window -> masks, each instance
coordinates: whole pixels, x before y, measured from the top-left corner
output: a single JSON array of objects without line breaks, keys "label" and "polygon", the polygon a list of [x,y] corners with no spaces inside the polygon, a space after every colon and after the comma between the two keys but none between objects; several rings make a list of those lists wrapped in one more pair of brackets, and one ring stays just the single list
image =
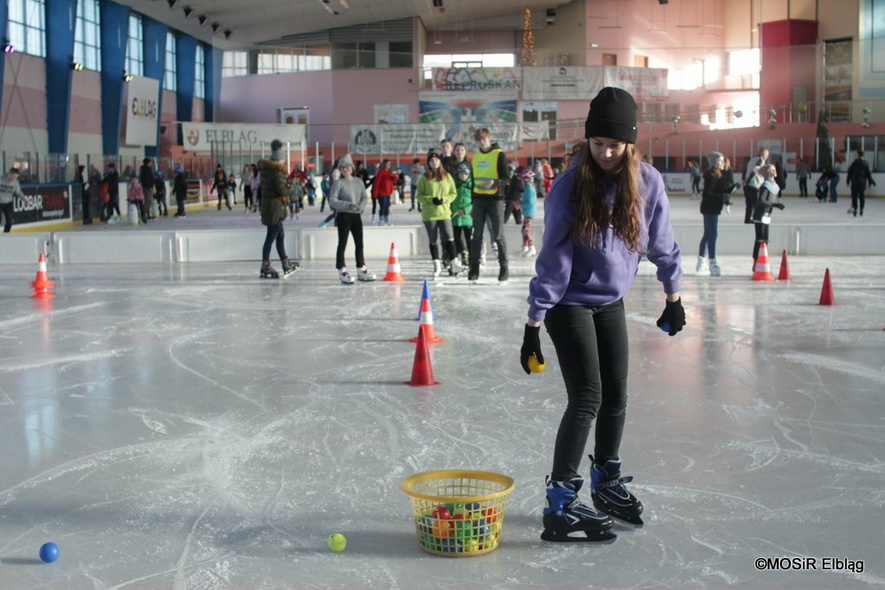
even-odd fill
[{"label": "window", "polygon": [[225,51],[223,56],[222,69],[222,77],[228,77],[248,75],[248,53],[243,51]]},{"label": "window", "polygon": [[206,94],[205,89],[205,58],[203,45],[199,44],[196,46],[195,59],[195,90],[194,92],[195,98],[204,99]]},{"label": "window", "polygon": [[100,71],[101,67],[100,50],[100,16],[98,0],[78,0],[74,47],[74,62],[81,63],[86,69]]},{"label": "window", "polygon": [[177,49],[175,33],[168,31],[166,38],[166,51],[164,75],[164,90],[177,91],[177,77],[176,54]]},{"label": "window", "polygon": [[371,69],[375,67],[375,44],[371,42],[359,42],[357,43],[337,43],[333,45],[333,68],[338,69]]},{"label": "window", "polygon": [[136,15],[130,14],[129,19],[129,35],[126,54],[125,65],[125,71],[129,74],[143,76],[143,35],[141,18]]},{"label": "window", "polygon": [[410,41],[397,42],[391,41],[389,44],[389,64],[391,68],[409,68],[413,67],[412,42]]},{"label": "window", "polygon": [[8,38],[17,51],[40,57],[46,57],[45,36],[45,8],[43,0],[8,0]]}]

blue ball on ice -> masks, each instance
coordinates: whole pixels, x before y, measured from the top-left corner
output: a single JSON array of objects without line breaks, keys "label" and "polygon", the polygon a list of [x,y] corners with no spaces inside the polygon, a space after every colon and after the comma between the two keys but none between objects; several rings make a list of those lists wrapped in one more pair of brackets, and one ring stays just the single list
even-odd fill
[{"label": "blue ball on ice", "polygon": [[47,563],[51,563],[57,560],[59,556],[59,547],[54,542],[49,542],[42,545],[39,551],[39,556],[42,561]]}]

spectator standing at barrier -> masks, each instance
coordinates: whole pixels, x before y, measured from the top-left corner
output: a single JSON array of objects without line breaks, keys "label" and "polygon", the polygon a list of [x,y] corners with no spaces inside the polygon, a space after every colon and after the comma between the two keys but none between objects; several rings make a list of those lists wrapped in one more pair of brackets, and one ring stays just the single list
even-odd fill
[{"label": "spectator standing at barrier", "polygon": [[149,219],[154,219],[153,211],[154,195],[155,191],[154,184],[154,171],[152,167],[152,162],[150,158],[144,158],[142,166],[139,169],[138,179],[141,185],[144,196],[143,205],[144,212],[143,216],[145,221]]},{"label": "spectator standing at barrier", "polygon": [[185,217],[185,200],[187,196],[187,186],[183,167],[179,166],[174,169],[175,175],[173,186],[173,192],[176,199],[177,211],[174,215],[176,217]]},{"label": "spectator standing at barrier", "polygon": [[82,165],[78,165],[77,180],[79,181],[81,189],[81,204],[82,208],[83,224],[87,225],[92,223],[90,200],[90,194],[88,190],[88,182],[85,175],[86,166]]},{"label": "spectator standing at barrier", "polygon": [[106,206],[106,216],[108,223],[114,223],[122,221],[122,215],[119,206],[119,183],[120,177],[114,162],[107,163],[107,171],[102,181],[106,184],[109,197]]},{"label": "spectator standing at barrier", "polygon": [[106,206],[103,200],[103,195],[107,192],[102,190],[103,183],[100,171],[96,168],[94,164],[90,164],[88,176],[88,190],[90,203],[100,203],[100,220],[106,221]]},{"label": "spectator standing at barrier", "polygon": [[504,212],[504,196],[508,178],[508,163],[506,155],[497,144],[492,142],[490,130],[486,127],[476,130],[474,137],[479,146],[479,151],[475,152],[472,159],[472,168],[474,184],[473,193],[473,212],[474,226],[470,254],[469,280],[476,281],[480,274],[480,256],[484,229],[488,219],[491,223],[492,240],[497,244],[499,267],[498,282],[507,281],[509,277],[507,249],[503,226]]},{"label": "spectator standing at barrier", "polygon": [[0,181],[0,208],[4,221],[3,233],[9,233],[13,225],[14,202],[15,198],[24,199],[18,180],[20,172],[17,167],[11,167],[6,175]]},{"label": "spectator standing at barrier", "polygon": [[865,192],[868,186],[875,186],[876,184],[872,177],[869,165],[865,159],[863,150],[857,150],[857,156],[850,166],[847,172],[847,184],[850,188],[851,192],[851,206],[847,212],[856,217],[859,213],[862,218],[865,204]]},{"label": "spectator standing at barrier", "polygon": [[750,224],[754,223],[752,217],[755,206],[758,190],[764,180],[757,172],[760,167],[767,163],[769,152],[768,148],[760,148],[757,155],[749,160],[747,167],[743,176],[743,188],[745,199],[745,213],[744,224]]},{"label": "spectator standing at barrier", "polygon": [[799,187],[799,196],[808,198],[808,179],[810,175],[809,167],[804,158],[799,160],[796,171],[796,176]]}]

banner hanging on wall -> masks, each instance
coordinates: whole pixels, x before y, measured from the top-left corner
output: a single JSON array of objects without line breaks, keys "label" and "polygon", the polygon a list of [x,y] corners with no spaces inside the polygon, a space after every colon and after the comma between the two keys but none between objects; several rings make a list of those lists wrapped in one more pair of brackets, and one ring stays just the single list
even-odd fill
[{"label": "banner hanging on wall", "polygon": [[466,135],[472,135],[473,129],[500,123],[514,123],[518,122],[517,97],[516,91],[498,91],[468,92],[420,92],[419,97],[419,122],[443,124],[446,128],[446,137],[454,141]]},{"label": "banner hanging on wall", "polygon": [[125,85],[127,92],[125,125],[126,123],[125,144],[132,146],[156,146],[158,137],[159,111],[159,97],[160,89],[159,80],[140,76],[135,76]]},{"label": "banner hanging on wall", "polygon": [[365,154],[405,154],[424,153],[431,147],[438,147],[445,133],[445,128],[441,125],[407,124],[395,125],[379,125],[357,125],[351,126],[350,135],[350,144],[354,153]]},{"label": "banner hanging on wall", "polygon": [[284,143],[288,142],[293,149],[301,149],[302,145],[306,139],[306,125],[290,124],[248,124],[226,123],[201,123],[181,122],[183,145],[186,150],[201,151],[209,151],[215,148],[228,147],[232,145],[259,150],[263,147],[267,147],[273,139],[278,139]]},{"label": "banner hanging on wall", "polygon": [[591,100],[604,85],[603,67],[566,67],[536,67],[523,69],[523,100]]},{"label": "banner hanging on wall", "polygon": [[502,90],[517,91],[521,88],[522,68],[516,67],[508,68],[504,67],[472,68],[457,67],[453,68],[433,68],[433,89],[440,91],[456,91],[461,92],[484,91],[497,91]]}]

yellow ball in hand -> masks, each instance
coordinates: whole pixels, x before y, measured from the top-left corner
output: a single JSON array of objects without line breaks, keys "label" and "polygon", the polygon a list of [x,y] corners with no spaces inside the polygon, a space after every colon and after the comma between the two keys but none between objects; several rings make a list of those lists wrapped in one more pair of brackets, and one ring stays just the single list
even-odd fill
[{"label": "yellow ball in hand", "polygon": [[343,534],[337,533],[333,533],[328,537],[327,544],[328,548],[333,552],[338,553],[344,551],[346,544],[346,538]]},{"label": "yellow ball in hand", "polygon": [[546,367],[546,363],[539,363],[535,354],[532,354],[528,359],[527,363],[529,370],[533,373],[539,373],[544,371]]}]

